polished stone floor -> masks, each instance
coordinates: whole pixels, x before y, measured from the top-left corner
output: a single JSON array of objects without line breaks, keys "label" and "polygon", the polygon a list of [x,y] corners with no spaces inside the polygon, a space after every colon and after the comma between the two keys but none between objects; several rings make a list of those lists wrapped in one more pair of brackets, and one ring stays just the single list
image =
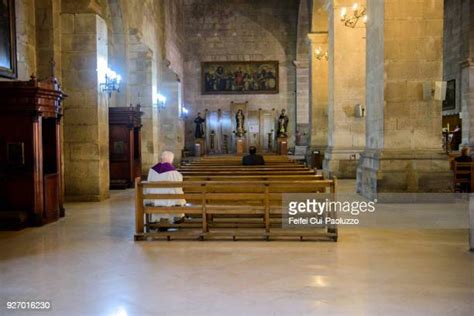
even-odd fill
[{"label": "polished stone floor", "polygon": [[[42,227],[13,232],[0,232],[0,315],[246,315],[474,315],[474,254],[467,251],[467,230],[385,230],[370,228],[341,228],[339,242],[335,242],[182,241],[133,242],[133,190],[112,193],[110,200],[98,203],[67,203],[67,217],[56,223]],[[31,312],[7,311],[5,303],[10,300],[49,300],[53,306],[49,312]],[[340,182],[341,188],[352,189],[352,182]]]}]

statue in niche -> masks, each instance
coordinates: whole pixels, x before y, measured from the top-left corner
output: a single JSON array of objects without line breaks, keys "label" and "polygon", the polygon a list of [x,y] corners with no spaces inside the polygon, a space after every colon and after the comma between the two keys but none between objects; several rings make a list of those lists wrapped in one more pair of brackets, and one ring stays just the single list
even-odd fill
[{"label": "statue in niche", "polygon": [[282,109],[281,113],[278,119],[278,131],[277,133],[278,137],[288,137],[288,124],[289,120],[287,115],[286,114],[286,110],[284,109]]},{"label": "statue in niche", "polygon": [[245,117],[242,109],[239,109],[236,114],[235,116],[236,122],[236,131],[235,133],[237,137],[243,137],[246,132],[244,128]]},{"label": "statue in niche", "polygon": [[206,120],[205,119],[201,117],[201,113],[199,111],[197,115],[197,116],[194,120],[195,125],[196,123],[195,132],[195,139],[204,138],[205,133],[204,130],[204,124]]}]

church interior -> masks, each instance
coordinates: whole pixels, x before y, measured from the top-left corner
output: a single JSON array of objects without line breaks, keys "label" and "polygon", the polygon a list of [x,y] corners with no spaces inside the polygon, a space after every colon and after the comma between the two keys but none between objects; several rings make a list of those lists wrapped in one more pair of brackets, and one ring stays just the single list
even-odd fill
[{"label": "church interior", "polygon": [[474,0],[0,0],[0,315],[98,315],[117,316],[150,315],[474,315],[474,205],[470,200],[474,187],[474,164],[470,153],[474,150]]}]

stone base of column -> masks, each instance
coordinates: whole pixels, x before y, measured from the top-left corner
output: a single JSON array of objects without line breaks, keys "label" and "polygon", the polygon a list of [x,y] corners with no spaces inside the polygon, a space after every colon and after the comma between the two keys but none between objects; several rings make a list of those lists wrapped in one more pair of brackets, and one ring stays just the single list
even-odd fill
[{"label": "stone base of column", "polygon": [[361,155],[357,171],[357,192],[366,197],[371,199],[376,198],[377,193],[423,193],[446,192],[452,192],[452,182],[453,176],[449,166],[448,156],[440,151],[411,151],[365,150]]},{"label": "stone base of column", "polygon": [[359,154],[363,151],[363,148],[340,148],[328,147],[325,151],[323,165],[323,172],[325,177],[330,178],[334,176],[338,178],[345,179],[355,179],[356,177],[358,161]]},{"label": "stone base of column", "polygon": [[105,193],[101,195],[69,195],[65,196],[66,203],[67,202],[97,202],[105,200],[109,198],[109,193]]}]

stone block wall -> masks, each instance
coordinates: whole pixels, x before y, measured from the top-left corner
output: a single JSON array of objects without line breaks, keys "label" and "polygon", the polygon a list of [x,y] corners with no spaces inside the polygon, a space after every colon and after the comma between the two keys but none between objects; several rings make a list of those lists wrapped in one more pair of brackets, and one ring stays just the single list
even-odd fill
[{"label": "stone block wall", "polygon": [[463,81],[462,73],[464,68],[463,64],[469,57],[470,52],[469,45],[470,13],[470,1],[466,0],[453,1],[445,0],[444,3],[445,8],[444,13],[443,60],[443,80],[447,81],[452,79],[456,79],[456,108],[453,110],[442,111],[444,115],[458,113],[462,111],[463,98],[469,89],[468,82]]},{"label": "stone block wall", "polygon": [[316,58],[316,49],[321,48],[322,52],[327,52],[328,48],[328,37],[327,33],[312,33],[308,36],[311,42],[311,127],[311,145],[314,149],[325,150],[328,143],[328,61],[324,58],[320,59]]},{"label": "stone block wall", "polygon": [[[16,35],[17,55],[17,73],[18,80],[29,80],[31,75],[36,75],[36,34],[35,29],[36,25],[35,10],[35,6],[34,1],[28,0],[15,0],[15,9],[16,21],[15,25],[17,36]],[[9,79],[0,77],[0,81],[9,80]]]},{"label": "stone block wall", "polygon": [[[352,14],[351,9],[352,2],[345,0],[334,0],[328,7],[329,21],[328,68],[329,76],[328,83],[329,87],[328,102],[328,146],[325,153],[324,164],[324,173],[330,177],[334,175],[343,178],[355,178],[358,154],[363,151],[365,144],[365,118],[358,116],[356,108],[357,104],[365,109],[365,83],[366,27],[361,19],[354,28],[346,26],[340,19],[340,10],[344,7],[348,9],[348,14]],[[359,4],[365,6],[365,1]]]},{"label": "stone block wall", "polygon": [[62,65],[63,89],[68,92],[68,97],[64,103],[64,147],[65,195],[70,200],[101,200],[108,197],[109,191],[109,157],[108,120],[108,94],[101,92],[99,85],[100,81],[105,75],[104,68],[107,64],[107,29],[105,21],[96,14],[88,13],[81,14],[62,14]]},{"label": "stone block wall", "polygon": [[[367,133],[366,148],[360,160],[357,172],[357,191],[371,198],[381,192],[445,192],[451,189],[451,175],[446,155],[442,154],[441,141],[441,102],[433,100],[428,101],[423,99],[423,82],[442,80],[443,0],[426,0],[407,3],[393,0],[380,1],[369,0],[368,4],[370,20],[368,24],[367,41]],[[404,45],[400,45],[400,38],[404,38]]]},{"label": "stone block wall", "polygon": [[[249,101],[249,110],[256,110],[260,108],[267,110],[276,109],[278,114],[283,107],[288,110],[290,121],[289,127],[290,134],[294,136],[296,116],[295,109],[295,103],[296,75],[293,63],[296,57],[296,29],[298,13],[298,1],[277,1],[263,0],[259,1],[247,0],[243,1],[235,0],[212,1],[208,0],[187,0],[184,5],[185,15],[185,35],[187,40],[184,73],[184,102],[190,109],[186,142],[188,148],[192,150],[193,142],[192,131],[193,125],[191,121],[199,110],[203,112],[206,108],[212,111],[222,110],[229,111],[231,102],[242,102]],[[237,61],[266,60],[279,60],[279,81],[279,94],[215,95],[201,95],[201,70],[200,63],[204,61]]]}]

